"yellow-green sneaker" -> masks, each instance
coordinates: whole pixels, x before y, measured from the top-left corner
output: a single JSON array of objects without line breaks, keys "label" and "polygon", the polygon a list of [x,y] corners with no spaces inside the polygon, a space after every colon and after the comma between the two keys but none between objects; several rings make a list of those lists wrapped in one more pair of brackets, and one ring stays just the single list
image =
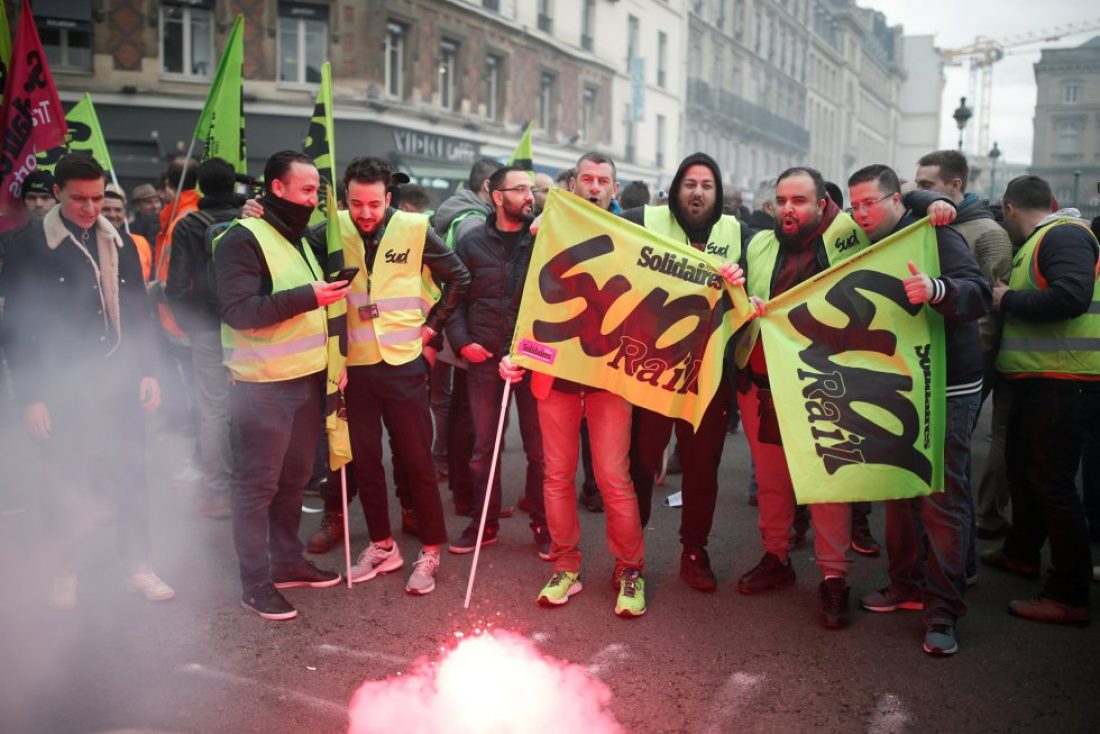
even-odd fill
[{"label": "yellow-green sneaker", "polygon": [[637,617],[643,615],[646,610],[644,591],[645,582],[638,569],[624,568],[619,573],[619,591],[615,610],[615,614],[621,617]]},{"label": "yellow-green sneaker", "polygon": [[542,606],[556,606],[565,604],[571,596],[579,592],[583,589],[579,576],[579,572],[558,571],[553,574],[551,578],[538,595],[537,603]]}]

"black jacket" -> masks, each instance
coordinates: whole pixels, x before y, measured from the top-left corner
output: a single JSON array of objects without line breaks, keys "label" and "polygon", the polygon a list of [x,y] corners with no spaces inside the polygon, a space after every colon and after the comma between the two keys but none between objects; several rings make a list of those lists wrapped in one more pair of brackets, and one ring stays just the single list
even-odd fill
[{"label": "black jacket", "polygon": [[530,261],[534,237],[529,230],[530,221],[525,221],[519,240],[510,250],[495,225],[496,217],[494,212],[488,216],[485,222],[464,234],[456,244],[456,254],[470,272],[471,284],[447,323],[447,336],[454,350],[458,352],[468,344],[477,343],[489,351],[498,359],[508,352],[515,325],[513,319],[516,313],[509,308],[513,300],[522,290]]},{"label": "black jacket", "polygon": [[1088,310],[1092,302],[1095,283],[1095,272],[1098,250],[1097,241],[1083,227],[1067,224],[1053,227],[1046,233],[1037,255],[1038,269],[1050,286],[1041,290],[1009,291],[1004,294],[1000,306],[1002,312],[1029,321],[1058,321],[1076,318]]},{"label": "black jacket", "polygon": [[[113,410],[137,409],[140,378],[153,375],[156,346],[155,324],[143,281],[139,257],[133,241],[124,231],[116,233],[123,243],[118,250],[118,329],[104,315],[105,298],[100,298],[101,283],[90,260],[72,240],[64,239],[55,249],[48,246],[44,224],[35,223],[20,232],[8,248],[4,270],[6,350],[16,395],[21,405],[44,401],[54,421],[67,410],[76,417],[84,406],[108,406],[101,418],[107,420]],[[98,262],[94,234],[88,242],[91,257]],[[58,217],[56,223],[76,232],[75,226]]]},{"label": "black jacket", "polygon": [[215,286],[212,281],[211,252],[207,249],[206,232],[211,225],[234,220],[239,216],[240,209],[235,200],[225,201],[205,197],[199,201],[199,211],[190,212],[175,225],[172,237],[172,255],[169,261],[169,272],[164,293],[179,326],[187,333],[219,330],[221,321]]},{"label": "black jacket", "polygon": [[[992,289],[979,267],[965,240],[951,227],[934,227],[937,239],[941,275],[933,280],[933,297],[929,305],[944,316],[944,325],[946,352],[946,395],[950,397],[980,392],[984,370],[978,324],[978,319],[990,312],[992,301]],[[895,227],[896,232],[918,221],[918,216],[908,210]]]},{"label": "black jacket", "polygon": [[[422,257],[423,265],[428,267],[433,279],[443,290],[440,300],[426,318],[425,325],[437,332],[437,336],[428,344],[437,350],[442,347],[442,332],[450,316],[470,286],[470,274],[455,253],[446,244],[439,234],[429,226],[426,235]],[[395,211],[388,207],[382,226],[372,235],[362,237],[364,245],[364,259],[369,271],[373,266],[379,244]],[[307,237],[315,252],[324,251],[327,233],[327,223],[323,223],[308,231]],[[332,268],[325,264],[326,272],[331,272]]]}]

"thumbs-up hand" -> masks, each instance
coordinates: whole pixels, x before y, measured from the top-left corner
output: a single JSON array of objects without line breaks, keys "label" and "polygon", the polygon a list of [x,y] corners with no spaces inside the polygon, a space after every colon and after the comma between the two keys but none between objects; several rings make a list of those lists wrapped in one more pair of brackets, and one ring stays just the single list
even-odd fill
[{"label": "thumbs-up hand", "polygon": [[931,278],[917,268],[914,263],[910,261],[908,267],[911,275],[904,279],[903,283],[910,303],[915,304],[920,304],[928,302],[932,298],[933,290],[933,283]]}]

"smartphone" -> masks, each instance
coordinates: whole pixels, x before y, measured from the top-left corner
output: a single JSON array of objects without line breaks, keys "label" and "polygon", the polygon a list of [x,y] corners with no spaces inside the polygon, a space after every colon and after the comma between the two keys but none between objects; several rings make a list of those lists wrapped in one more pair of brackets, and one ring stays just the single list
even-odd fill
[{"label": "smartphone", "polygon": [[338,272],[329,274],[325,281],[330,283],[338,281],[346,281],[350,283],[358,273],[360,268],[356,266],[352,266],[344,268]]}]

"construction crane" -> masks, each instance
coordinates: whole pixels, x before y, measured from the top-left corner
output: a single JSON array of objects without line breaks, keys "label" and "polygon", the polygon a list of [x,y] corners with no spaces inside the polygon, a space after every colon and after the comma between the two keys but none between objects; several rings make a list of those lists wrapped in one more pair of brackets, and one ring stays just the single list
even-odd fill
[{"label": "construction crane", "polygon": [[[969,89],[970,99],[978,99],[978,143],[977,154],[983,154],[989,148],[993,65],[1017,47],[1059,40],[1065,37],[1100,30],[1100,18],[1088,21],[1073,23],[1028,33],[994,39],[978,35],[972,44],[958,48],[940,51],[940,59],[950,66],[961,66],[966,59],[970,65],[970,80]],[[980,76],[980,95],[978,90]]]}]

